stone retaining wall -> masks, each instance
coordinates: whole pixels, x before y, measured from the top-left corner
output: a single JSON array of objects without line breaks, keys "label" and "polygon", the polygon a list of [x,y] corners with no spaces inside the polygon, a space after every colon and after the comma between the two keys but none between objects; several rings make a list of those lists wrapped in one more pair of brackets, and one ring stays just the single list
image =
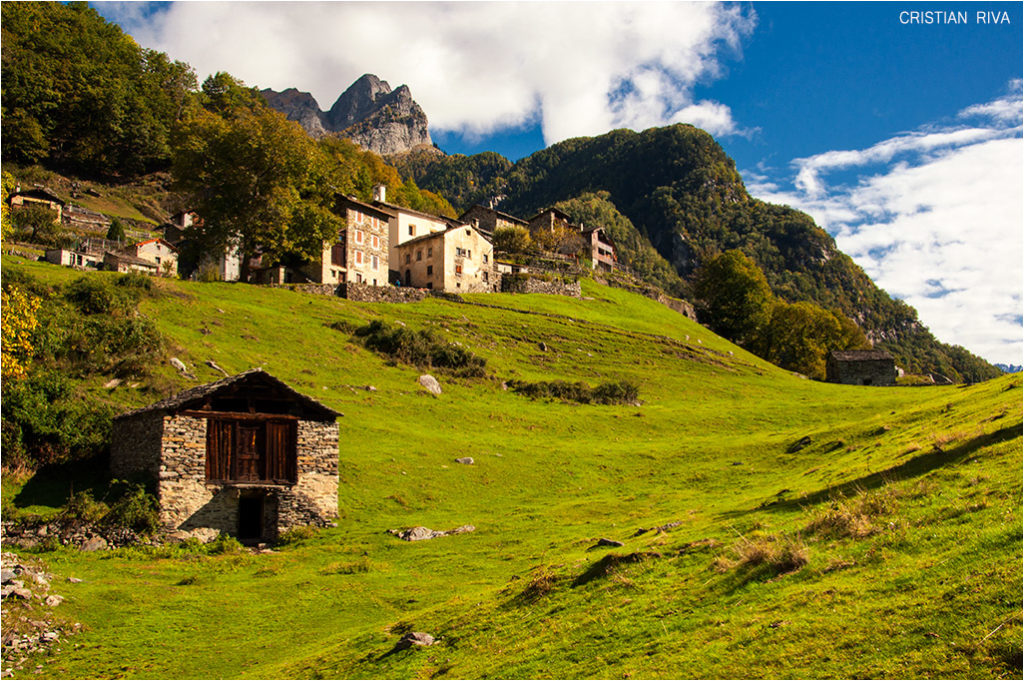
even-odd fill
[{"label": "stone retaining wall", "polygon": [[352,301],[364,302],[405,303],[422,301],[430,295],[431,290],[406,287],[384,286],[375,286],[350,282],[338,285],[338,295]]},{"label": "stone retaining wall", "polygon": [[338,292],[345,284],[333,284],[329,283],[325,284],[317,283],[304,283],[302,284],[267,284],[268,287],[286,289],[298,292],[329,296],[342,295]]},{"label": "stone retaining wall", "polygon": [[548,280],[541,277],[532,276],[528,274],[519,274],[515,275],[505,275],[502,280],[502,292],[522,294],[536,293],[577,297],[581,297],[581,287],[578,280],[566,281],[559,279]]}]

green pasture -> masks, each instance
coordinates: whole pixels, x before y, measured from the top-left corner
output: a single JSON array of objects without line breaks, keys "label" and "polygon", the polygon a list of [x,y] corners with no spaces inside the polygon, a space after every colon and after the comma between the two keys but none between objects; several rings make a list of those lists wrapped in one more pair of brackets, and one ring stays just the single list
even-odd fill
[{"label": "green pasture", "polygon": [[[767,364],[653,300],[584,280],[583,300],[541,295],[470,295],[461,303],[435,299],[413,304],[364,304],[260,286],[167,282],[140,306],[167,339],[167,355],[182,359],[198,376],[191,382],[163,363],[145,380],[104,389],[104,376],[83,385],[89,396],[131,408],[219,376],[208,359],[232,373],[258,366],[342,413],[338,527],[295,536],[270,554],[163,547],[84,553],[64,549],[36,554],[56,575],[54,591],[66,597],[60,614],[85,626],[44,663],[44,675],[56,678],[486,678],[1020,677],[1021,671],[1021,376],[1014,375],[971,386],[882,388],[841,386],[810,381]],[[433,331],[487,359],[487,378],[461,379],[438,374],[444,393],[434,398],[417,385],[418,369],[390,363],[361,347],[351,331],[375,318]],[[606,406],[530,400],[501,387],[506,380],[627,381],[639,385],[640,406]],[[4,480],[3,495],[20,509],[46,512],[74,480],[38,474],[34,480]],[[385,532],[418,525],[448,530],[469,523],[475,532],[410,544]],[[6,264],[58,285],[80,274],[4,256]],[[391,652],[404,631],[429,631],[439,642],[428,648]],[[621,541],[625,546],[594,548],[600,537]],[[472,467],[454,462],[471,455]]]}]

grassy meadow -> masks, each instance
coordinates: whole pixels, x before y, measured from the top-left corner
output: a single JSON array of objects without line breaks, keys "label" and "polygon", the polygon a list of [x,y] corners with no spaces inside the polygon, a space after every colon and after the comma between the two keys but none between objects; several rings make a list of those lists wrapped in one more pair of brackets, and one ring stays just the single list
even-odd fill
[{"label": "grassy meadow", "polygon": [[[1022,380],[1018,374],[971,386],[892,388],[840,386],[806,380],[764,362],[654,301],[584,280],[582,300],[540,295],[468,295],[463,304],[436,299],[407,305],[364,304],[264,287],[167,281],[139,307],[166,337],[169,351],[197,373],[191,382],[164,363],[145,381],[104,389],[105,376],[82,383],[83,396],[129,409],[220,376],[208,359],[232,373],[258,366],[342,413],[338,527],[295,534],[271,554],[149,546],[84,554],[66,549],[35,553],[56,576],[54,591],[66,597],[58,612],[85,625],[56,655],[36,661],[51,678],[647,678],[876,677],[1019,678],[1021,674],[1022,540]],[[434,398],[416,383],[420,370],[390,363],[360,346],[351,331],[375,319],[433,331],[487,359],[487,378],[455,378],[437,373],[444,394]],[[640,406],[603,406],[527,399],[501,387],[508,381],[630,381],[639,386]],[[52,512],[69,479],[4,479],[3,495],[23,511]],[[4,265],[56,284],[85,274],[5,256]],[[476,531],[411,544],[385,532],[418,525],[445,530],[468,524]],[[432,647],[391,652],[405,631],[426,631],[438,639]],[[595,547],[600,537],[620,541],[624,547]]]}]

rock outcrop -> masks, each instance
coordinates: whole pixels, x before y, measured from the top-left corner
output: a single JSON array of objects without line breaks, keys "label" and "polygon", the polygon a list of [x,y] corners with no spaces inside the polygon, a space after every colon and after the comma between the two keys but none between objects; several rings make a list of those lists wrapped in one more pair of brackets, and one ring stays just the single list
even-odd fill
[{"label": "rock outcrop", "polygon": [[352,140],[363,148],[381,155],[394,154],[425,146],[432,147],[426,116],[422,109],[412,98],[409,88],[405,84],[392,91],[388,83],[371,74],[365,74],[341,94],[329,111],[323,112],[311,94],[290,88],[281,92],[268,89],[261,93],[271,107],[297,122],[312,136],[317,138],[330,134],[336,134]]}]

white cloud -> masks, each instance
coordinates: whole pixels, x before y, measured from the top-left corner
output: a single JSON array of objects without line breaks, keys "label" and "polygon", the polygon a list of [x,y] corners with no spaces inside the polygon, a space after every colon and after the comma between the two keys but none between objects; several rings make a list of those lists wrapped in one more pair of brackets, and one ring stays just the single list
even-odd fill
[{"label": "white cloud", "polygon": [[[1014,81],[1007,96],[963,110],[957,119],[975,118],[973,127],[945,126],[899,135],[862,150],[831,151],[794,161],[790,190],[781,188],[779,182],[760,173],[748,187],[759,198],[807,211],[836,238],[838,247],[854,259],[879,286],[917,308],[921,319],[941,341],[959,344],[991,361],[1020,364],[1022,353],[1021,297],[1024,256],[1024,145],[1021,138],[1021,82]],[[830,173],[847,173],[854,169],[860,171],[852,183],[830,184]]]},{"label": "white cloud", "polygon": [[720,135],[737,132],[729,107],[714,101],[694,101],[693,88],[699,81],[720,76],[719,53],[737,51],[740,39],[754,28],[754,13],[718,3],[642,2],[504,2],[488,3],[380,2],[176,2],[149,16],[135,3],[106,3],[100,10],[121,22],[139,42],[194,65],[200,78],[222,69],[260,88],[308,90],[326,110],[346,87],[364,73],[373,73],[395,86],[405,83],[426,112],[432,128],[479,135],[540,119],[547,144],[575,136],[600,134],[617,127],[643,128],[674,122],[692,122]]}]

